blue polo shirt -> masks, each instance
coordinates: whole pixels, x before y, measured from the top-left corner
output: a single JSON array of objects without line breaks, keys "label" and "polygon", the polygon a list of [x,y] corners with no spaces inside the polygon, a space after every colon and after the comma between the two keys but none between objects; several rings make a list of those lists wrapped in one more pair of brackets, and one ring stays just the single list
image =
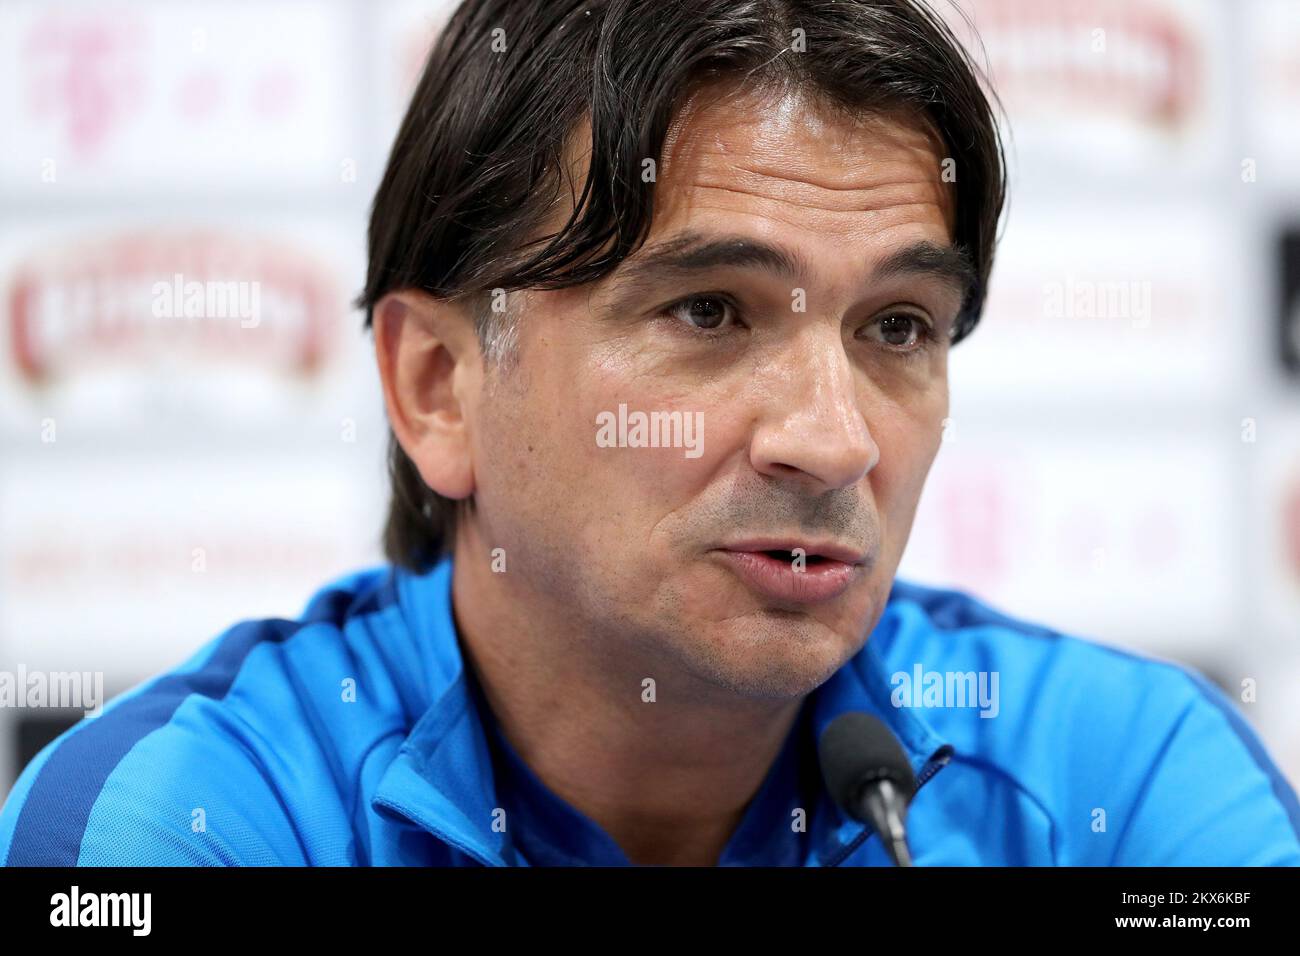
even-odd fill
[{"label": "blue polo shirt", "polygon": [[[550,866],[632,866],[626,854],[601,826],[547,788],[507,740],[471,670],[467,669],[479,718],[485,726],[494,772],[497,798],[506,813],[507,852],[515,865]],[[809,853],[808,815],[827,813],[808,708],[805,701],[777,757],[717,862],[721,866],[799,866]]]},{"label": "blue polo shirt", "polygon": [[[0,859],[9,865],[194,865],[505,866],[554,863],[626,863],[607,835],[541,785],[503,743],[466,667],[452,605],[453,565],[449,558],[420,573],[384,565],[344,576],[320,589],[297,618],[243,620],[204,645],[189,660],[117,697],[44,748],[23,770],[0,812]],[[914,862],[925,865],[1300,865],[1300,805],[1238,705],[1189,668],[1121,651],[1008,616],[968,594],[895,579],[880,619],[861,649],[806,698],[797,723],[719,860],[728,865],[889,866],[881,841],[829,801],[815,768],[815,741],[837,715],[858,710],[878,717],[898,740],[918,780],[907,823]],[[998,679],[995,699],[984,703],[919,692],[934,679],[956,688],[982,677]],[[793,809],[808,809],[805,831],[791,825]]]}]

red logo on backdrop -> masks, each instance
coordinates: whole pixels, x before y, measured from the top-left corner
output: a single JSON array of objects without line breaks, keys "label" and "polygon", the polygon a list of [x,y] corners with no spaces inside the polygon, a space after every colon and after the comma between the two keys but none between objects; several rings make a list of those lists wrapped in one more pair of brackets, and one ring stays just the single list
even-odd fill
[{"label": "red logo on backdrop", "polygon": [[143,26],[139,19],[116,12],[110,16],[71,16],[67,10],[40,20],[29,36],[24,50],[28,75],[27,91],[30,111],[46,119],[54,119],[63,125],[70,148],[78,155],[94,154],[116,126],[138,107],[145,89]]},{"label": "red logo on backdrop", "polygon": [[996,472],[977,469],[973,465],[958,484],[950,484],[944,488],[939,507],[945,518],[947,565],[952,576],[974,586],[994,587],[1000,584],[1008,568],[1007,551],[1010,516],[1004,494],[1004,484]]},{"label": "red logo on backdrop", "polygon": [[340,294],[329,268],[285,242],[207,231],[157,232],[127,234],[57,246],[16,266],[7,296],[9,336],[15,364],[22,377],[35,384],[69,376],[80,368],[111,362],[146,368],[157,359],[188,362],[200,370],[216,362],[259,367],[297,376],[315,374],[326,358],[331,336],[345,313]]},{"label": "red logo on backdrop", "polygon": [[[1070,3],[1045,3],[1041,0],[980,0],[973,8],[973,19],[983,44],[967,42],[981,66],[986,50],[994,87],[1006,103],[1089,106],[1099,113],[1130,116],[1147,123],[1176,126],[1185,122],[1197,97],[1202,66],[1197,45],[1186,22],[1170,7],[1144,0],[1076,0]],[[950,22],[958,36],[969,37],[968,28],[959,16]]]}]

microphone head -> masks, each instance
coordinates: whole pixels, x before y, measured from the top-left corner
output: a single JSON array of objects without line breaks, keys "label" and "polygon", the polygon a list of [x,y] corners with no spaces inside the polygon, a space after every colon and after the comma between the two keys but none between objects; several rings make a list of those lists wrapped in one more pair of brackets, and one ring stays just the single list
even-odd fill
[{"label": "microphone head", "polygon": [[846,712],[833,719],[822,734],[819,743],[819,755],[822,774],[830,794],[838,806],[855,818],[859,818],[859,796],[864,785],[883,779],[889,779],[909,802],[915,789],[914,773],[902,747],[882,721],[870,714],[859,712]]}]

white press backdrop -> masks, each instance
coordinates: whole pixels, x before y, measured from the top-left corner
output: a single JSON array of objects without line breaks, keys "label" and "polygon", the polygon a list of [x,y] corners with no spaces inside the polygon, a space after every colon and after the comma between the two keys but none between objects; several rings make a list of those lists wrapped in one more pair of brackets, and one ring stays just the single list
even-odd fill
[{"label": "white press backdrop", "polygon": [[[119,3],[0,0],[0,659],[0,671],[102,671],[111,694],[174,664],[239,617],[297,614],[313,589],[332,575],[380,560],[385,426],[368,337],[348,302],[363,283],[366,210],[423,55],[449,4],[400,0],[141,0]],[[1013,195],[984,322],[951,356],[952,414],[901,574],[970,590],[1018,617],[1200,667],[1239,700],[1243,681],[1255,681],[1255,698],[1239,704],[1293,780],[1300,779],[1300,360],[1300,251],[1286,268],[1287,237],[1300,250],[1300,5],[1286,0],[978,0],[961,4],[977,25],[1009,118]],[[159,275],[202,279],[225,271],[259,281],[263,323],[250,335],[151,316],[148,291]],[[39,712],[0,707],[0,796],[16,775],[20,741],[40,738]]]}]

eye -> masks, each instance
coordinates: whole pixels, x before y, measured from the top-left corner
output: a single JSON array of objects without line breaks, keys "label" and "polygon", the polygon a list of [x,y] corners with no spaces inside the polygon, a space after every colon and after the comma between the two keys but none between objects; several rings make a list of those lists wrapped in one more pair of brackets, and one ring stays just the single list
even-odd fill
[{"label": "eye", "polygon": [[926,347],[934,340],[933,329],[925,320],[913,314],[901,313],[887,313],[872,321],[865,329],[871,337],[895,351],[903,353],[916,351]]},{"label": "eye", "polygon": [[738,311],[734,304],[724,296],[713,294],[696,294],[687,297],[669,306],[664,310],[664,314],[678,319],[685,324],[702,332],[719,332],[737,324]]}]

